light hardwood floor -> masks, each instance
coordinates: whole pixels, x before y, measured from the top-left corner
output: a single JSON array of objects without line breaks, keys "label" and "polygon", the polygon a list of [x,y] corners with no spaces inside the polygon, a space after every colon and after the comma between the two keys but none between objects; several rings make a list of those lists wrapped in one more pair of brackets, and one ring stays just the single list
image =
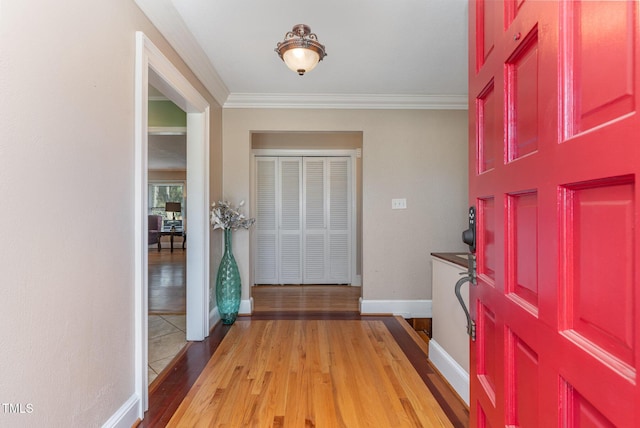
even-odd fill
[{"label": "light hardwood floor", "polygon": [[186,325],[185,321],[186,305],[186,250],[176,248],[172,253],[169,248],[163,248],[160,252],[154,246],[149,248],[148,259],[148,293],[149,297],[148,342],[148,382],[150,386],[182,350],[186,344]]},{"label": "light hardwood floor", "polygon": [[450,427],[451,423],[429,390],[385,326],[382,321],[282,320],[240,320],[235,323],[168,425],[175,427],[239,427],[244,426],[275,427]]},{"label": "light hardwood floor", "polygon": [[150,247],[148,252],[149,314],[158,315],[172,315],[185,314],[186,310],[186,250],[176,248],[172,253],[169,248],[164,248],[160,251],[156,251],[155,247]]},{"label": "light hardwood floor", "polygon": [[461,428],[468,426],[468,409],[428,362],[426,344],[403,318],[388,316],[360,316],[358,309],[360,288],[343,286],[253,286],[254,315],[240,317],[233,326],[216,325],[203,342],[191,342],[150,388],[150,406],[139,427],[194,426],[259,427],[424,427],[453,426]]}]

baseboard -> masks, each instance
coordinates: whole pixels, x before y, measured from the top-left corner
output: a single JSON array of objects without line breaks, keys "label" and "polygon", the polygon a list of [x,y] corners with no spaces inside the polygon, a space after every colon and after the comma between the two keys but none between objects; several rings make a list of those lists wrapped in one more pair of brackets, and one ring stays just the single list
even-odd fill
[{"label": "baseboard", "polygon": [[137,394],[133,394],[102,426],[104,428],[129,428],[133,426],[139,418],[141,402],[140,398]]},{"label": "baseboard", "polygon": [[401,316],[405,318],[432,318],[432,300],[372,300],[360,299],[360,310],[361,314],[389,314]]},{"label": "baseboard", "polygon": [[238,314],[243,315],[251,315],[252,313],[252,303],[250,299],[245,299],[247,300],[241,300]]},{"label": "baseboard", "polygon": [[469,405],[469,401],[470,381],[468,372],[463,369],[435,340],[431,339],[429,342],[429,359],[431,362],[445,378],[467,405]]},{"label": "baseboard", "polygon": [[[253,306],[253,299],[251,298],[245,300],[241,300],[238,315],[251,315]],[[221,319],[217,305],[209,312],[209,325],[212,329]]]},{"label": "baseboard", "polygon": [[209,329],[211,330],[221,319],[217,306],[214,307],[214,308],[210,310],[209,317]]}]

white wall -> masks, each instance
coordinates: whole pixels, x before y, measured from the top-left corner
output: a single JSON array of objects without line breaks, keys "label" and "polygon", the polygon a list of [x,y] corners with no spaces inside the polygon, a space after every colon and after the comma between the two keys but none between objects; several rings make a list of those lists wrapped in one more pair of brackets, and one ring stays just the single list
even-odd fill
[{"label": "white wall", "polygon": [[[63,3],[44,0],[3,1],[0,5],[0,186],[0,221],[7,226],[2,233],[5,244],[0,249],[0,326],[0,403],[31,404],[31,414],[7,414],[0,407],[0,426],[100,426],[134,394],[134,310],[133,306],[134,256],[134,74],[135,30],[143,30],[215,107],[215,103],[131,0],[68,0]],[[214,199],[220,194],[220,108],[213,108],[211,122],[213,147],[212,156],[219,155],[212,168],[212,191]]]},{"label": "white wall", "polygon": [[[431,298],[431,252],[465,250],[459,237],[466,224],[467,206],[467,146],[468,132],[466,111],[404,110],[326,110],[226,109],[223,113],[223,192],[225,198],[235,201],[243,199],[250,202],[250,156],[252,131],[363,131],[363,297],[368,300],[415,300]],[[249,299],[250,267],[249,233],[237,233],[234,237],[234,253],[240,269],[243,283],[243,299]],[[407,198],[408,210],[391,210],[391,198]]]},{"label": "white wall", "polygon": [[[464,277],[468,270],[460,266],[432,256],[433,272],[433,320],[432,325],[433,337],[452,358],[468,373],[469,369],[469,337],[466,330],[467,326],[467,321],[463,310],[455,295],[455,285],[457,281]],[[469,308],[469,282],[461,286],[461,295],[467,308]]]},{"label": "white wall", "polygon": [[[455,295],[455,285],[468,269],[437,257],[432,257],[433,279],[433,291],[432,338],[429,342],[429,357],[432,363],[447,380],[465,402],[469,405],[469,353],[470,341],[467,331],[466,317],[462,308]],[[467,308],[469,308],[469,290],[470,284],[467,282],[462,285],[460,290],[462,298]]]}]

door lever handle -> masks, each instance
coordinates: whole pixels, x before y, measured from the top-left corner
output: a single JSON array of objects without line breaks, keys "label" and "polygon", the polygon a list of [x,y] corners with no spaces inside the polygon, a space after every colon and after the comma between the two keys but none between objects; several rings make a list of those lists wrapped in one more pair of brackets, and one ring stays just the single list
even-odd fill
[{"label": "door lever handle", "polygon": [[465,314],[467,321],[467,332],[473,342],[476,340],[476,324],[471,318],[469,311],[466,306],[462,297],[460,290],[462,285],[467,282],[472,283],[473,280],[471,276],[466,276],[459,279],[456,284],[454,290],[456,296]]}]

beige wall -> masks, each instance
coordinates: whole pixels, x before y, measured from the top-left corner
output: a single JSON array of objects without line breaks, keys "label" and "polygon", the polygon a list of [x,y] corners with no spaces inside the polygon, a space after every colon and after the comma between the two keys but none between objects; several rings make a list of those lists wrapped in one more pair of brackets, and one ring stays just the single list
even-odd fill
[{"label": "beige wall", "polygon": [[362,132],[257,132],[252,134],[251,138],[252,148],[257,149],[310,149],[308,150],[353,149],[362,148]]},{"label": "beige wall", "polygon": [[[223,111],[223,192],[225,198],[236,201],[242,199],[250,202],[250,164],[251,136],[252,132],[293,131],[326,132],[354,131],[363,133],[363,149],[362,168],[363,190],[362,240],[363,298],[371,300],[410,300],[431,298],[431,273],[430,252],[465,250],[459,236],[466,223],[467,201],[467,111],[403,110],[322,110],[228,109]],[[243,282],[243,299],[248,299],[251,279],[249,233],[236,233],[234,237],[234,252],[240,269]],[[407,198],[408,210],[391,210],[391,198]]]},{"label": "beige wall", "polygon": [[[0,249],[0,318],[3,332],[0,336],[0,402],[32,405],[33,411],[30,415],[11,415],[0,412],[1,426],[100,426],[134,394],[134,75],[135,31],[142,29],[212,104],[212,195],[220,197],[221,110],[131,0],[66,0],[64,4],[42,0],[1,2],[0,24],[0,200],[7,204],[0,209],[0,221],[11,226],[3,231],[4,244]],[[118,228],[106,227],[110,219],[118,219]]]}]

